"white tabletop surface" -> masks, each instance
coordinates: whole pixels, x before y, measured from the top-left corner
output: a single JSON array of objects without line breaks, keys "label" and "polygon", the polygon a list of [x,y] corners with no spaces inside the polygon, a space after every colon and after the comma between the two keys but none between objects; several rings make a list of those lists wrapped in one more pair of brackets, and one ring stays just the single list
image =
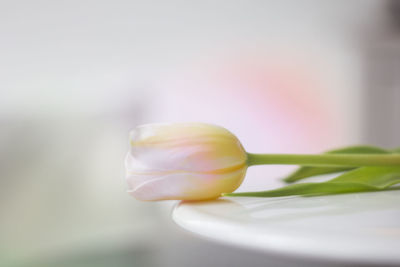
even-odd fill
[{"label": "white tabletop surface", "polygon": [[337,261],[400,264],[400,190],[391,191],[311,197],[252,198],[222,198],[214,201],[198,202],[181,202],[174,208],[173,218],[176,223],[185,229],[207,238],[226,243],[271,253]]}]

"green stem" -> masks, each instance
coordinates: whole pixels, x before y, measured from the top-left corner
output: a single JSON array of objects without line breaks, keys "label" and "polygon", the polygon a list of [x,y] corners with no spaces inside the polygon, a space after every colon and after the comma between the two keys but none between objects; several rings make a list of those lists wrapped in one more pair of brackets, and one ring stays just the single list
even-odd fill
[{"label": "green stem", "polygon": [[247,162],[249,166],[255,165],[272,164],[298,165],[313,166],[350,166],[354,167],[365,166],[400,166],[400,154],[327,154],[309,155],[305,154],[301,155],[297,154],[257,154],[247,153],[248,158]]}]

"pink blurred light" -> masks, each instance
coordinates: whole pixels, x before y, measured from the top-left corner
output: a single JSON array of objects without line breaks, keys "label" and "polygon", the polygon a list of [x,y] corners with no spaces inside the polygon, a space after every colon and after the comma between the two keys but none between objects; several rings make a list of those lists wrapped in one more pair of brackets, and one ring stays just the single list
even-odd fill
[{"label": "pink blurred light", "polygon": [[[323,81],[318,76],[318,72],[311,68],[309,64],[298,62],[285,63],[274,61],[265,62],[261,60],[239,60],[235,62],[221,63],[215,60],[211,62],[176,72],[160,83],[159,87],[163,89],[165,94],[159,97],[157,121],[196,121],[214,123],[225,127],[237,135],[247,151],[262,153],[313,153],[320,152],[337,143],[343,138],[343,126],[335,111],[328,92],[323,87]],[[282,176],[290,167],[285,166],[274,167],[268,166],[269,170],[268,174],[274,176]],[[251,175],[256,177],[265,176],[265,172],[258,172],[250,169]],[[256,185],[265,185],[266,181],[257,179]]]}]

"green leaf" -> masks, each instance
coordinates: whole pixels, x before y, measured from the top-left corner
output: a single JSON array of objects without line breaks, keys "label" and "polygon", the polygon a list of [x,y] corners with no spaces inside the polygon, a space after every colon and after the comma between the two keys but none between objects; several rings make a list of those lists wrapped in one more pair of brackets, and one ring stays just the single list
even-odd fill
[{"label": "green leaf", "polygon": [[[283,179],[285,182],[290,183],[309,177],[314,176],[333,173],[341,172],[351,170],[356,168],[354,167],[331,167],[333,166],[327,167],[321,167],[301,166],[294,172]],[[391,152],[384,149],[378,147],[368,146],[352,146],[344,148],[324,152],[327,154],[386,154]],[[399,151],[400,153],[400,148]]]},{"label": "green leaf", "polygon": [[379,190],[380,189],[384,189],[390,186],[395,184],[400,183],[400,166],[392,166],[390,167],[362,167],[352,171],[343,174],[327,182],[330,183],[340,183],[351,182],[369,185],[374,187]]},{"label": "green leaf", "polygon": [[395,166],[393,167],[362,167],[348,172],[326,182],[318,183],[302,183],[289,185],[284,187],[267,191],[235,193],[223,194],[223,196],[230,196],[267,197],[274,197],[298,195],[306,196],[321,195],[357,192],[376,191],[383,190],[400,183],[400,166]]},{"label": "green leaf", "polygon": [[223,194],[223,196],[234,197],[277,197],[299,195],[313,195],[317,194],[319,195],[345,193],[367,191],[372,191],[375,189],[367,185],[355,183],[332,183],[325,182],[321,183],[302,183],[289,185],[284,187],[272,190],[267,191],[251,192],[247,192],[233,193]]}]

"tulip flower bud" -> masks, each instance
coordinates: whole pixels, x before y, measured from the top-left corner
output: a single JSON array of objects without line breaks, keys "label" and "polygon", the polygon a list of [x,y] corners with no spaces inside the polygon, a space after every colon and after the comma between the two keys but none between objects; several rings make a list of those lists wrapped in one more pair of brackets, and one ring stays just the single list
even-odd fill
[{"label": "tulip flower bud", "polygon": [[217,198],[223,193],[232,192],[239,187],[244,178],[247,168],[247,155],[240,142],[234,135],[224,128],[208,124],[198,123],[179,123],[177,124],[150,124],[137,127],[130,134],[130,150],[126,158],[127,179],[129,188],[129,193],[139,200],[200,200]]}]

